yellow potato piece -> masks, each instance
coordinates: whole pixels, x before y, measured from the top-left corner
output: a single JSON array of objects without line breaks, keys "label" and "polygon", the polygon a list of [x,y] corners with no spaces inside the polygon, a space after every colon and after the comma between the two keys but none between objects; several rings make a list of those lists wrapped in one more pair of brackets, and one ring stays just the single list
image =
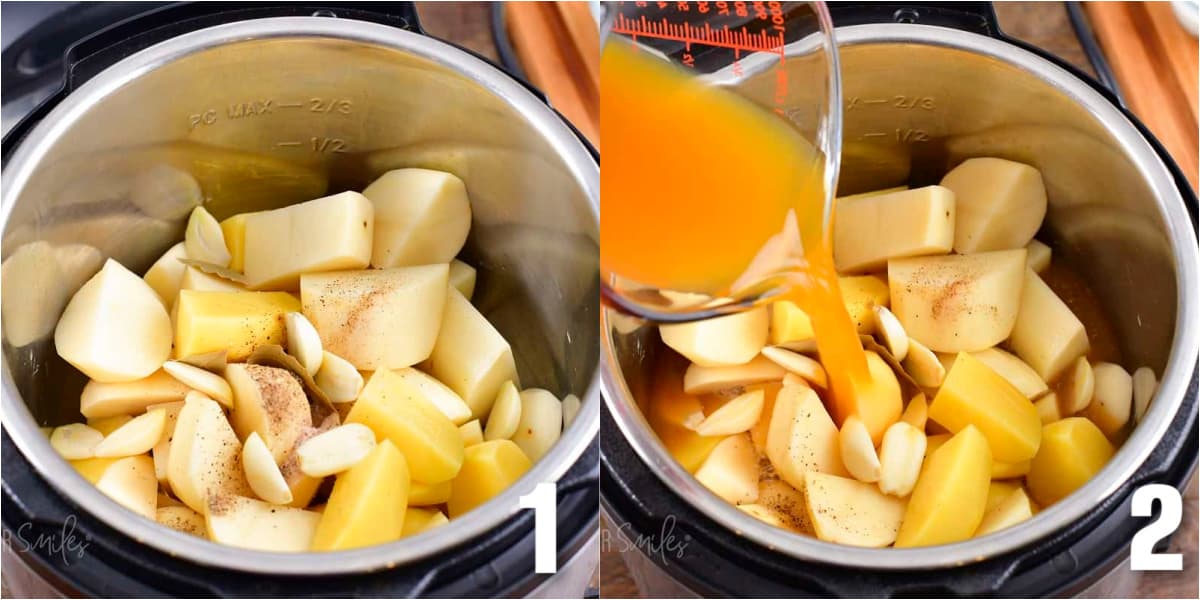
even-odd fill
[{"label": "yellow potato piece", "polygon": [[1026,481],[1030,494],[1039,505],[1045,507],[1058,501],[1083,485],[1102,469],[1116,451],[1099,428],[1088,419],[1080,417],[1071,417],[1046,425],[1043,430],[1042,442],[1037,454],[1033,459]]},{"label": "yellow potato piece", "polygon": [[789,529],[810,535],[816,535],[809,514],[808,502],[803,491],[797,489],[780,479],[764,479],[759,482],[758,498],[755,504],[768,508],[781,517]]},{"label": "yellow potato piece", "polygon": [[805,474],[805,492],[809,516],[817,537],[823,540],[847,545],[867,547],[884,547],[896,541],[897,532],[905,515],[907,501],[883,494],[875,485],[832,475],[810,471]]},{"label": "yellow potato piece", "polygon": [[1060,409],[1058,395],[1054,392],[1050,392],[1040,398],[1034,402],[1035,407],[1044,426],[1045,425],[1064,418]]},{"label": "yellow potato piece", "polygon": [[134,418],[130,415],[126,414],[94,419],[88,418],[87,425],[106,436]]},{"label": "yellow potato piece", "polygon": [[695,473],[696,479],[715,494],[731,504],[751,503],[757,499],[758,491],[759,465],[758,456],[748,435],[743,433],[726,437],[715,447]]},{"label": "yellow potato piece", "polygon": [[158,482],[154,474],[153,461],[147,454],[118,458],[105,468],[95,484],[99,490],[120,504],[140,515],[153,520],[156,515]]},{"label": "yellow potato piece", "polygon": [[[1009,463],[993,460],[991,464],[990,473],[993,480],[1002,479],[1010,479],[1020,477],[1028,473],[1030,469],[1031,461],[1027,460],[1014,463]],[[928,436],[925,458],[922,468],[927,464],[934,451],[951,438],[952,434],[945,433]]]},{"label": "yellow potato piece", "polygon": [[768,337],[769,318],[767,309],[763,307],[743,312],[694,322],[659,326],[659,332],[664,343],[698,365],[705,367],[731,366],[745,364],[755,357],[765,345]]},{"label": "yellow potato piece", "polygon": [[838,281],[844,304],[859,334],[869,335],[874,333],[876,324],[874,310],[876,306],[889,306],[890,296],[889,285],[886,278],[878,275],[863,275],[859,276],[839,276]]},{"label": "yellow potato piece", "polygon": [[444,264],[422,266],[323,273],[306,273],[300,277],[300,288],[304,314],[319,332],[323,349],[348,361],[360,370],[397,369],[410,366],[429,358],[438,337],[448,290],[448,267]]},{"label": "yellow potato piece", "polygon": [[257,213],[241,213],[230,217],[221,222],[220,226],[223,233],[226,245],[231,257],[229,265],[230,269],[239,272],[244,271],[245,247],[245,235],[246,221],[249,216]]},{"label": "yellow potato piece", "polygon": [[[178,416],[171,443],[167,468],[167,478],[171,489],[182,502],[197,512],[204,514],[208,511],[210,501],[219,496],[248,496],[253,493],[246,481],[240,458],[242,447],[219,404],[197,392],[191,392]],[[151,461],[151,475],[153,476],[153,462]]]},{"label": "yellow potato piece", "polygon": [[695,472],[715,446],[721,441],[721,437],[705,437],[683,424],[692,416],[702,412],[702,403],[700,397],[685,394],[671,378],[661,377],[656,380],[655,391],[651,396],[647,413],[647,420],[670,454],[689,472]]},{"label": "yellow potato piece", "polygon": [[1024,276],[1024,283],[1021,287],[1020,309],[1009,340],[1009,345],[1013,352],[1033,368],[1044,381],[1052,382],[1077,358],[1086,354],[1090,347],[1088,337],[1083,324],[1070,309],[1036,273],[1027,269]]},{"label": "yellow potato piece", "polygon": [[452,481],[446,481],[435,484],[428,484],[417,481],[413,481],[411,484],[408,498],[410,506],[429,506],[443,504],[449,499],[451,492],[451,487]]},{"label": "yellow potato piece", "polygon": [[1019,248],[1029,243],[1041,225],[1047,210],[1047,197],[1041,174],[1038,170],[1028,165],[999,158],[981,157],[966,160],[945,175],[940,183],[954,192],[958,211],[953,246],[956,253],[970,253]]},{"label": "yellow potato piece", "polygon": [[917,393],[909,402],[901,416],[900,420],[908,423],[920,431],[924,432],[928,416],[928,404],[927,399],[924,393]]},{"label": "yellow potato piece", "polygon": [[449,273],[448,278],[450,286],[458,290],[462,295],[468,299],[472,298],[476,280],[476,269],[461,260],[455,259],[449,263]]},{"label": "yellow potato piece", "polygon": [[407,380],[385,368],[374,371],[346,419],[346,423],[362,423],[374,431],[378,440],[390,439],[407,459],[413,479],[428,483],[436,483],[455,478],[464,460],[463,441],[456,426]]},{"label": "yellow potato piece", "polygon": [[213,498],[205,516],[208,535],[211,540],[223,544],[257,550],[280,552],[304,552],[309,550],[321,515],[313,511],[275,505],[248,497],[236,495],[220,495]]},{"label": "yellow potato piece", "polygon": [[180,281],[180,290],[210,291],[223,292],[233,292],[246,291],[246,287],[239,283],[213,274],[207,273],[194,266],[189,265],[185,269]]},{"label": "yellow potato piece", "polygon": [[989,487],[985,507],[985,515],[1001,503],[1010,494],[1014,491],[1022,487],[1019,483],[1008,481],[992,481]]},{"label": "yellow potato piece", "polygon": [[185,506],[179,505],[177,506],[159,506],[156,511],[155,520],[165,526],[178,531],[201,537],[206,537],[206,526],[204,517]]},{"label": "yellow potato piece", "polygon": [[314,551],[340,550],[373,545],[396,540],[402,535],[410,485],[409,468],[405,457],[390,440],[384,440],[373,448],[367,456],[353,467],[337,476],[334,486],[316,529],[312,545]]},{"label": "yellow potato piece", "polygon": [[111,465],[123,458],[88,458],[68,461],[75,470],[86,480],[93,484],[97,483]]},{"label": "yellow potato piece", "polygon": [[125,415],[134,415],[143,412],[151,405],[176,401],[182,401],[190,389],[163,370],[158,370],[145,378],[130,382],[104,383],[93,380],[86,383],[80,398],[80,412],[89,419],[95,419]]},{"label": "yellow potato piece", "polygon": [[837,217],[834,222],[833,251],[836,268],[841,273],[863,272],[880,269],[889,259],[949,253],[954,243],[955,225],[955,193],[943,186],[927,186],[920,188],[875,195],[840,198],[837,203]]},{"label": "yellow potato piece", "polygon": [[221,350],[228,350],[228,360],[232,362],[244,361],[259,346],[271,344],[282,345],[285,340],[285,314],[300,310],[300,303],[293,295],[283,292],[210,292],[185,290],[180,292],[175,308],[175,356],[181,358]]},{"label": "yellow potato piece", "polygon": [[1032,517],[1033,513],[1032,503],[1023,489],[1017,488],[993,508],[988,510],[975,533],[975,537],[985,535],[1015,525]]},{"label": "yellow potato piece", "polygon": [[973,535],[983,518],[990,481],[991,453],[987,439],[974,426],[968,425],[939,448],[934,450],[918,479],[912,494],[895,542],[896,547],[927,546],[965,540]]},{"label": "yellow potato piece", "polygon": [[1041,434],[1041,420],[1032,402],[996,372],[969,354],[961,353],[956,359],[952,368],[929,408],[929,417],[952,432],[958,432],[970,425],[974,426],[988,439],[992,456],[1000,462],[1018,462],[1031,459],[1037,452]]},{"label": "yellow potato piece", "polygon": [[301,274],[329,271],[363,269],[369,264],[371,256],[374,218],[374,210],[369,200],[359,193],[349,191],[278,209],[251,214],[246,217],[244,236],[244,272],[250,289],[296,290]]},{"label": "yellow potato piece", "polygon": [[784,386],[776,396],[766,442],[765,453],[781,478],[796,488],[803,488],[805,473],[811,471],[843,476],[848,474],[844,467],[839,448],[839,431],[819,398],[813,390],[798,386]]},{"label": "yellow potato piece", "polygon": [[464,447],[468,447],[483,441],[483,431],[478,419],[457,426],[463,441]]},{"label": "yellow potato piece", "polygon": [[371,265],[376,268],[431,264],[450,261],[463,247],[471,227],[471,206],[464,183],[459,177],[447,172],[416,168],[389,170],[367,186],[362,193],[374,205],[375,221],[371,260]]},{"label": "yellow potato piece", "polygon": [[815,334],[812,328],[811,321],[807,314],[793,303],[788,301],[776,301],[770,305],[770,314],[769,339],[771,345],[778,345],[790,342],[813,339]]},{"label": "yellow potato piece", "polygon": [[1003,377],[1029,399],[1035,399],[1048,391],[1048,386],[1032,368],[1016,356],[998,348],[990,348],[972,353],[975,358],[982,362]]},{"label": "yellow potato piece", "polygon": [[418,534],[450,522],[442,511],[435,509],[428,509],[422,508],[410,507],[406,509],[403,522],[402,537],[405,537]]},{"label": "yellow potato piece", "polygon": [[446,292],[445,305],[436,342],[427,364],[429,373],[454,391],[472,408],[472,418],[483,418],[488,415],[503,383],[510,380],[520,387],[511,347],[497,329],[457,290],[451,289]]},{"label": "yellow potato piece", "polygon": [[502,492],[516,481],[531,467],[531,463],[516,444],[509,440],[491,440],[473,446],[465,450],[462,467],[452,484],[450,497],[447,502],[448,517],[455,518],[481,505]]}]

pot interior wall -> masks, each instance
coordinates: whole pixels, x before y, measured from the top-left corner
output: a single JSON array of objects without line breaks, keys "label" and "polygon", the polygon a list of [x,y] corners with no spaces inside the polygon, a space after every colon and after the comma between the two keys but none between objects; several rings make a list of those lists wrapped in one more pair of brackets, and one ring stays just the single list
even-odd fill
[{"label": "pot interior wall", "polygon": [[[14,202],[2,236],[5,258],[26,244],[43,241],[60,248],[58,264],[18,281],[5,273],[5,326],[17,303],[39,306],[51,324],[66,300],[97,265],[69,257],[93,254],[85,245],[140,272],[181,237],[192,207],[202,203],[219,219],[241,212],[269,209],[349,189],[358,190],[387,170],[406,166],[449,170],[464,179],[472,201],[473,228],[463,256],[479,270],[474,302],[512,344],[523,385],[582,395],[597,365],[598,221],[579,174],[564,162],[543,131],[516,106],[485,85],[436,62],[394,49],[342,39],[282,37],[241,41],[196,52],[128,78],[56,135],[26,184],[5,202]],[[55,355],[49,329],[35,341],[15,348],[5,336],[5,359],[20,392],[40,424],[57,424],[78,419],[78,393],[85,380]]]}]

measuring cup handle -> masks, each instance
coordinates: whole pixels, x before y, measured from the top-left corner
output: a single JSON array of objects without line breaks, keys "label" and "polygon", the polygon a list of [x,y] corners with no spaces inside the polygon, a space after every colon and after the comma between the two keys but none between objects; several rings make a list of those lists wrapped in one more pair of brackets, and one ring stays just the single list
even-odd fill
[{"label": "measuring cup handle", "polygon": [[66,52],[66,91],[70,91],[124,57],[165,40],[201,29],[232,22],[274,17],[313,16],[357,20],[383,24],[423,35],[414,2],[296,2],[262,3],[187,2],[171,4],[152,10],[105,28],[81,40]]}]

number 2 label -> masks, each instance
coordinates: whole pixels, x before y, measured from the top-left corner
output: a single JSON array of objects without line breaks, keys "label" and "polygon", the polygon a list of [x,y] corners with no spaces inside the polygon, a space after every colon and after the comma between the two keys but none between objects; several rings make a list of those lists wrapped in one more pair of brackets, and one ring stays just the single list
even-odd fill
[{"label": "number 2 label", "polygon": [[1135,490],[1132,500],[1131,513],[1133,517],[1153,517],[1152,507],[1155,501],[1159,502],[1161,509],[1159,517],[1143,528],[1132,538],[1130,549],[1131,569],[1135,571],[1182,571],[1182,555],[1178,553],[1154,553],[1154,545],[1172,533],[1179,527],[1182,517],[1182,499],[1179,491],[1170,485],[1160,484],[1149,484]]},{"label": "number 2 label", "polygon": [[519,498],[519,508],[530,508],[534,510],[535,550],[535,573],[556,573],[556,561],[557,521],[556,514],[557,504],[555,483],[538,483],[533,491]]}]

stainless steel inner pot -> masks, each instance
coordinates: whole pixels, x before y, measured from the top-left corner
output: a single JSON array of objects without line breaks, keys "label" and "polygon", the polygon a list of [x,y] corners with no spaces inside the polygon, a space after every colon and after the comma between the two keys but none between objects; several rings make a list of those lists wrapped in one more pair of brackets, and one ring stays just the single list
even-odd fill
[{"label": "stainless steel inner pot", "polygon": [[[3,426],[38,472],[67,498],[130,537],[171,554],[230,569],[309,575],[357,572],[389,568],[442,552],[491,530],[517,513],[518,499],[538,482],[558,480],[597,436],[599,408],[597,366],[599,170],[597,162],[565,123],[530,91],[486,62],[437,40],[382,25],[348,19],[289,17],[238,22],[187,33],[125,58],[73,91],[19,145],[3,171],[3,256],[28,243],[85,244],[139,272],[180,238],[189,210],[202,200],[216,217],[299,202],[344,189],[359,189],[388,169],[411,166],[448,170],[464,178],[472,201],[473,227],[464,255],[479,271],[474,302],[512,343],[522,383],[583,398],[581,411],[560,442],[516,484],[487,504],[444,527],[395,543],[332,554],[275,554],[222,546],[162,527],[129,512],[96,490],[54,453],[38,426],[78,420],[78,396],[84,379],[58,358],[47,335],[16,348],[5,338],[3,370]],[[90,275],[88,260],[60,260],[61,264],[23,282],[4,278],[5,303],[26,301],[44,307],[51,324],[70,293]],[[68,246],[75,257],[96,253],[83,246]]]},{"label": "stainless steel inner pot", "polygon": [[[1197,361],[1200,280],[1197,274],[1197,241],[1176,181],[1138,129],[1101,94],[1054,63],[1009,43],[953,29],[915,24],[857,25],[838,29],[844,104],[843,151],[839,190],[842,194],[908,183],[933,184],[952,166],[971,156],[998,156],[1031,164],[1042,171],[1050,202],[1047,225],[1039,237],[1052,242],[1055,260],[1073,265],[1099,297],[1117,333],[1127,368],[1150,365],[1162,382],[1146,417],[1099,475],[1075,493],[1018,526],[965,542],[919,549],[866,549],[830,544],[765,525],[707,491],[668,454],[639,411],[636,398],[652,375],[647,359],[661,343],[656,330],[602,315],[602,375],[606,401],[619,428],[648,467],[678,494],[715,521],[769,549],[806,560],[870,569],[913,569],[951,567],[985,559],[1045,538],[1085,514],[1129,479],[1155,447],[1179,409]],[[803,41],[795,44],[785,67],[795,75],[821,66],[803,58]],[[749,90],[772,85],[773,70],[767,70],[735,84]]]}]

